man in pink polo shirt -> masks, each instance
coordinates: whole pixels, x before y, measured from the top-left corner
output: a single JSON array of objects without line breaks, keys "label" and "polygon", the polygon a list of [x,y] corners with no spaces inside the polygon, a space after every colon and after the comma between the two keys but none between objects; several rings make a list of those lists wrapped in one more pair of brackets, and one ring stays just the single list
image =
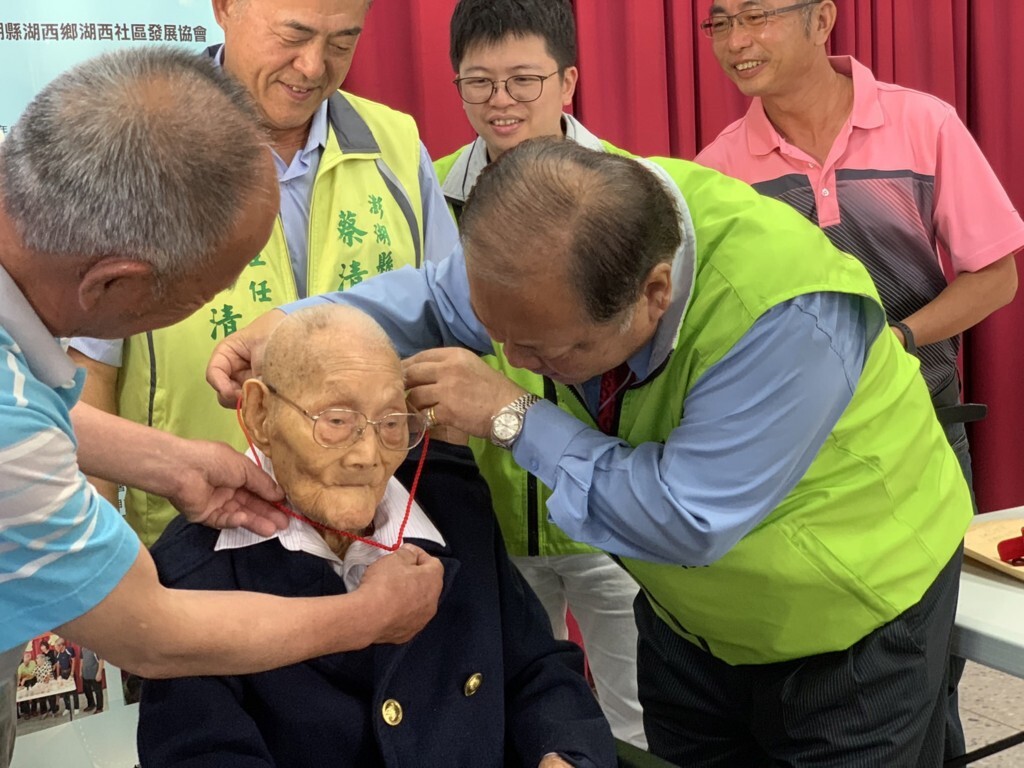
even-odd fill
[{"label": "man in pink polo shirt", "polygon": [[[837,17],[834,0],[808,2],[716,0],[702,26],[724,71],[743,93],[754,98],[745,117],[729,126],[695,158],[698,162],[751,183],[761,193],[785,201],[821,227],[836,246],[858,257],[867,267],[881,295],[893,331],[910,352],[917,355],[939,417],[971,483],[970,454],[963,422],[971,414],[958,406],[960,395],[957,361],[960,334],[1014,298],[1018,281],[1013,254],[1024,246],[1024,223],[953,107],[932,96],[875,80],[869,69],[850,57],[827,57],[826,43]],[[964,743],[956,706],[956,684],[963,662],[952,667],[946,757],[963,753]],[[937,250],[948,253],[956,276],[947,282]]]}]

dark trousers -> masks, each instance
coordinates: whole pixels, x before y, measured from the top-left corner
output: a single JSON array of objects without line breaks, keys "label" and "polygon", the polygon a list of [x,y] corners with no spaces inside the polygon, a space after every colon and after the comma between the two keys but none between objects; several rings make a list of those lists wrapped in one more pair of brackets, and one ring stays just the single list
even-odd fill
[{"label": "dark trousers", "polygon": [[[62,694],[66,711],[72,711],[72,702],[75,709],[80,709],[80,700],[78,692]],[[71,679],[70,671],[66,674],[60,672],[60,677],[65,680]]]},{"label": "dark trousers", "polygon": [[870,768],[930,768],[941,766],[946,722],[949,645],[957,598],[962,551],[960,547],[919,602],[848,649],[774,664],[729,666],[676,634],[656,615],[642,592],[634,603],[638,626],[638,683],[649,750],[659,757],[690,768],[756,768],[763,766]]},{"label": "dark trousers", "polygon": [[102,683],[94,679],[87,679],[83,678],[82,684],[88,707],[96,709],[98,711],[102,711],[104,706],[103,690]]},{"label": "dark trousers", "polygon": [[[961,756],[966,753],[966,745],[965,736],[959,713],[958,702],[958,686],[967,660],[957,656],[950,656],[949,663],[947,722],[945,738],[945,759]],[[964,423],[955,423],[945,426],[946,436],[960,464],[974,502],[973,477],[970,449]],[[977,513],[977,507],[975,502],[975,513]]]},{"label": "dark trousers", "polygon": [[[26,701],[19,702],[19,710],[22,716],[35,716],[38,712],[38,702],[34,699]],[[20,684],[24,687],[30,690],[37,682],[35,678],[31,678]]]},{"label": "dark trousers", "polygon": [[18,703],[19,712],[22,717],[35,716],[38,712],[38,704],[36,700],[30,700]]}]

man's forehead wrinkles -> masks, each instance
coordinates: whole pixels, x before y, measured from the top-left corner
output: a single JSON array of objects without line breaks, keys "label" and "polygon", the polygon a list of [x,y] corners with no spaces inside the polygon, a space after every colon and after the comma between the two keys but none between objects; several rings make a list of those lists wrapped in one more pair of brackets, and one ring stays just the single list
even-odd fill
[{"label": "man's forehead wrinkles", "polygon": [[[740,4],[739,12],[752,9],[764,9],[765,3],[758,0],[746,0]],[[709,12],[712,15],[728,15],[728,9],[721,5],[716,4],[712,6]]]},{"label": "man's forehead wrinkles", "polygon": [[[311,35],[321,34],[322,31],[308,25],[297,19],[286,19],[281,22],[282,26],[295,31]],[[362,27],[357,26],[339,29],[325,33],[329,37],[352,37],[359,36],[362,31]]]}]

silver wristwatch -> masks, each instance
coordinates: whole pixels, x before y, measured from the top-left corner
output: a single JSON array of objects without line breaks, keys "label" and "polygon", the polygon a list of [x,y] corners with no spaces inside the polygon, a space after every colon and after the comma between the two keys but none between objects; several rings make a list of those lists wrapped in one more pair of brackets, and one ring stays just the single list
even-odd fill
[{"label": "silver wristwatch", "polygon": [[542,399],[532,394],[524,394],[497,412],[491,419],[490,439],[493,444],[501,448],[510,449],[520,434],[524,423],[527,410]]}]

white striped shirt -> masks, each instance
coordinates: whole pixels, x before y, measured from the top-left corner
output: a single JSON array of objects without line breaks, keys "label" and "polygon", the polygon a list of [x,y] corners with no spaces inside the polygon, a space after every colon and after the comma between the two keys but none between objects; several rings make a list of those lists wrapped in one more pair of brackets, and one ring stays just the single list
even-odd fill
[{"label": "white striped shirt", "polygon": [[85,370],[77,370],[56,339],[51,335],[7,272],[0,266],[0,618],[0,648],[13,647],[42,632],[82,615],[106,597],[134,562],[140,545],[137,538],[113,507],[97,494],[78,468],[70,411],[80,397]]}]

